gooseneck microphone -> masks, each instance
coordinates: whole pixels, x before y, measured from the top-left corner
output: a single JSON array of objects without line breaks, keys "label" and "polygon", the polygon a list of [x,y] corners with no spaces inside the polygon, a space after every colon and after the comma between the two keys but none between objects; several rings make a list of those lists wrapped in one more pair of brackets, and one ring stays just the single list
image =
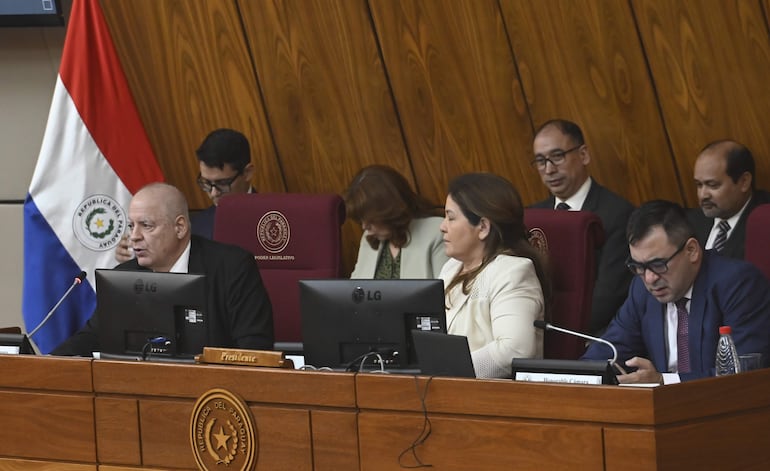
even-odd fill
[{"label": "gooseneck microphone", "polygon": [[611,363],[610,364],[619,370],[623,374],[627,374],[621,366],[616,363],[617,357],[617,351],[615,346],[610,342],[601,338],[592,336],[578,332],[556,326],[542,320],[535,320],[533,323],[535,327],[545,330],[552,330],[598,342],[608,345],[611,349],[613,353],[613,357],[607,360]]},{"label": "gooseneck microphone", "polygon": [[44,326],[61,304],[68,296],[73,289],[78,285],[85,279],[87,275],[87,271],[81,271],[79,275],[75,278],[73,282],[68,289],[64,294],[47,314],[44,318],[28,335],[31,338],[40,328]]}]

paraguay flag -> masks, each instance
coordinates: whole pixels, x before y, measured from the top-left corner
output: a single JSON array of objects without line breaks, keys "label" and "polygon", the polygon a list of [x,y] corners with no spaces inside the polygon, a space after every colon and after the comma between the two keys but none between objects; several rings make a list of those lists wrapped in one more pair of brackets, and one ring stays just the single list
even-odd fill
[{"label": "paraguay flag", "polygon": [[27,332],[33,330],[70,286],[81,270],[87,271],[86,283],[75,289],[33,339],[42,353],[47,353],[82,326],[95,310],[94,269],[115,266],[115,247],[127,226],[127,210],[131,195],[146,183],[163,180],[163,176],[141,122],[119,61],[98,0],[74,0],[63,51],[62,60],[40,153],[24,206],[24,273],[22,309]]}]

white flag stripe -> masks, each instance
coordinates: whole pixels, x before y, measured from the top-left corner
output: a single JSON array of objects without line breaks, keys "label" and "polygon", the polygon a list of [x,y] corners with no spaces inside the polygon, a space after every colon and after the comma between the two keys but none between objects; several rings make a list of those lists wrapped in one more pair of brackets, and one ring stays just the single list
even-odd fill
[{"label": "white flag stripe", "polygon": [[[96,254],[73,237],[73,219],[80,203],[93,195],[111,195],[123,208],[127,208],[131,195],[101,153],[77,111],[73,102],[60,78],[57,82],[52,104],[56,106],[51,111],[37,166],[30,187],[30,193],[41,213],[46,219],[72,258],[88,272],[88,278],[93,284],[95,268],[109,268],[115,266],[114,247]],[[61,153],[63,149],[79,157],[74,159]]]}]

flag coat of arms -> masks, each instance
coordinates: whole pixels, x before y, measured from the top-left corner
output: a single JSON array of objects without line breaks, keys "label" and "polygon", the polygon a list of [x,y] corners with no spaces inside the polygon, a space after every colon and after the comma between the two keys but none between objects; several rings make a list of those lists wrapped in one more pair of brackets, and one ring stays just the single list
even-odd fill
[{"label": "flag coat of arms", "polygon": [[95,268],[110,268],[116,264],[114,256],[117,243],[127,228],[127,210],[131,195],[147,183],[164,179],[137,111],[98,0],[74,0],[64,45],[63,54],[41,149],[24,206],[24,270],[22,311],[27,332],[35,328],[72,284],[75,277],[83,270],[87,273],[86,283],[74,290],[33,338],[42,353],[48,353],[85,323],[94,311],[96,303],[94,276]]}]

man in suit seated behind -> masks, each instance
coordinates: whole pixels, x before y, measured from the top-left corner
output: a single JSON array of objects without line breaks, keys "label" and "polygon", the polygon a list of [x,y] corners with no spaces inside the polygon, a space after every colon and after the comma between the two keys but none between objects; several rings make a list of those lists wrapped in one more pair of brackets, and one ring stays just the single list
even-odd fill
[{"label": "man in suit seated behind", "polygon": [[[250,193],[256,192],[250,184],[255,171],[255,167],[251,160],[249,140],[241,132],[226,128],[221,128],[209,133],[196,151],[200,172],[196,180],[198,185],[212,201],[212,205],[206,209],[193,213],[190,217],[191,230],[192,234],[209,239],[213,238],[216,209],[221,197],[229,194]],[[131,259],[134,255],[131,249],[127,234],[125,234],[116,248],[115,257],[117,261],[121,263]]]},{"label": "man in suit seated behind", "polygon": [[623,265],[628,255],[628,247],[625,240],[625,224],[634,207],[626,200],[602,186],[589,176],[588,166],[591,156],[580,128],[577,124],[563,119],[554,119],[543,124],[536,132],[533,144],[534,158],[532,165],[538,172],[544,184],[551,193],[551,197],[531,206],[537,208],[591,211],[600,218],[605,232],[605,242],[597,254],[597,275],[593,293],[589,332],[600,336],[625,299],[631,277]]},{"label": "man in suit seated behind", "polygon": [[755,189],[755,163],[751,151],[740,143],[730,140],[719,140],[711,143],[704,147],[697,158],[694,169],[694,176],[700,208],[691,209],[688,214],[694,226],[698,240],[705,249],[713,249],[725,256],[744,259],[744,251],[747,219],[752,210],[760,204],[770,203],[770,193]]},{"label": "man in suit seated behind", "polygon": [[[627,238],[630,248],[630,256],[627,266],[635,275],[626,300],[602,337],[618,349],[618,364],[638,369],[631,373],[618,376],[620,383],[672,383],[714,375],[716,350],[720,326],[730,326],[738,354],[761,352],[766,364],[770,350],[770,283],[756,267],[744,261],[723,257],[712,251],[703,251],[680,205],[666,201],[653,201],[644,204],[633,213],[628,221]],[[582,358],[598,360],[610,358],[613,354],[606,345],[594,342]]]},{"label": "man in suit seated behind", "polygon": [[[206,275],[209,346],[232,347],[251,349],[273,349],[273,326],[272,307],[252,254],[238,247],[224,244],[191,234],[187,205],[184,195],[175,187],[162,183],[153,183],[139,190],[131,200],[128,213],[130,242],[136,257],[117,266],[117,270],[150,270],[158,272],[199,273]],[[53,350],[52,354],[89,356],[100,349],[98,334],[98,315],[94,313],[85,326]]]}]

